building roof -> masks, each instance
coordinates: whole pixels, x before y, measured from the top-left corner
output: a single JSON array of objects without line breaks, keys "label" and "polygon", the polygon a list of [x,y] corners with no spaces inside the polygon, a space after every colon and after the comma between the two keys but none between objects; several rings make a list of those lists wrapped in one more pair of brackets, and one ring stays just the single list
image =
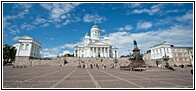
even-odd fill
[{"label": "building roof", "polygon": [[171,48],[184,48],[193,49],[193,47],[189,47],[181,46],[174,46]]},{"label": "building roof", "polygon": [[23,36],[19,38],[19,42],[23,40],[31,40],[37,42],[41,47],[42,44],[36,40],[31,37],[27,35]]},{"label": "building roof", "polygon": [[20,37],[19,40],[23,39],[21,40],[25,39],[32,40],[34,39],[27,35]]},{"label": "building roof", "polygon": [[154,45],[151,47],[149,48],[156,47],[162,45],[170,45],[168,42],[164,41],[164,42]]}]

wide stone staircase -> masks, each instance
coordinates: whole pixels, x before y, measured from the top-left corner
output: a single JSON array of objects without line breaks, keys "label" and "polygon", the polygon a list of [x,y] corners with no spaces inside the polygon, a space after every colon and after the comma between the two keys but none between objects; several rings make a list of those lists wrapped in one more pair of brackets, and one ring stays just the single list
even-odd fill
[{"label": "wide stone staircase", "polygon": [[[89,68],[90,64],[94,64],[92,65],[96,64],[99,64],[101,67],[104,63],[106,66],[106,68],[110,68],[111,66],[111,64],[116,64],[114,62],[114,58],[83,58],[69,57],[65,57],[62,59],[64,59],[68,62],[63,66],[78,66],[79,62],[82,64],[84,64],[88,66]],[[117,64],[118,67],[127,65],[131,62],[127,59],[129,58],[117,58],[118,61]]]}]

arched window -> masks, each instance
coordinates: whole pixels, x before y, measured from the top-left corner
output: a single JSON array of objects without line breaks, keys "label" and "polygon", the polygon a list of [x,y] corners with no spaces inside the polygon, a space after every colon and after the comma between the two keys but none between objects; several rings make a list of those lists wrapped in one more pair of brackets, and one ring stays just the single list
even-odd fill
[{"label": "arched window", "polygon": [[21,49],[24,49],[25,48],[24,44],[21,44]]},{"label": "arched window", "polygon": [[29,50],[27,49],[29,49],[29,44],[27,44],[25,49]]}]

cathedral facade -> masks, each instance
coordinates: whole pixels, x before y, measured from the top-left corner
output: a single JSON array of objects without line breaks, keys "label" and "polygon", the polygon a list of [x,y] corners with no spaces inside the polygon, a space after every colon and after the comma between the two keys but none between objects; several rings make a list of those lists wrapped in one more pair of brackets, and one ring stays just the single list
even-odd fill
[{"label": "cathedral facade", "polygon": [[113,58],[117,58],[118,56],[118,48],[111,45],[110,45],[109,41],[109,37],[107,35],[102,39],[101,40],[100,33],[100,29],[97,25],[93,25],[90,31],[90,35],[89,37],[88,32],[85,36],[83,41],[84,41],[83,45],[75,45],[74,48],[74,57],[94,57],[92,58],[96,57]]}]

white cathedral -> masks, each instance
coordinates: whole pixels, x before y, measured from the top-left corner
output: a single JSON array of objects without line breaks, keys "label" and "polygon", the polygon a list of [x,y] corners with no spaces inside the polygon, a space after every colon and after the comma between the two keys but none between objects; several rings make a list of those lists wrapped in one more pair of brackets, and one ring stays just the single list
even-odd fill
[{"label": "white cathedral", "polygon": [[118,58],[118,48],[110,45],[109,41],[109,37],[106,35],[102,40],[100,37],[100,29],[96,24],[94,25],[93,25],[90,32],[91,32],[89,37],[88,33],[85,35],[84,40],[84,44],[82,45],[75,45],[74,48],[74,57],[94,57],[92,58],[96,57],[113,58]]}]

